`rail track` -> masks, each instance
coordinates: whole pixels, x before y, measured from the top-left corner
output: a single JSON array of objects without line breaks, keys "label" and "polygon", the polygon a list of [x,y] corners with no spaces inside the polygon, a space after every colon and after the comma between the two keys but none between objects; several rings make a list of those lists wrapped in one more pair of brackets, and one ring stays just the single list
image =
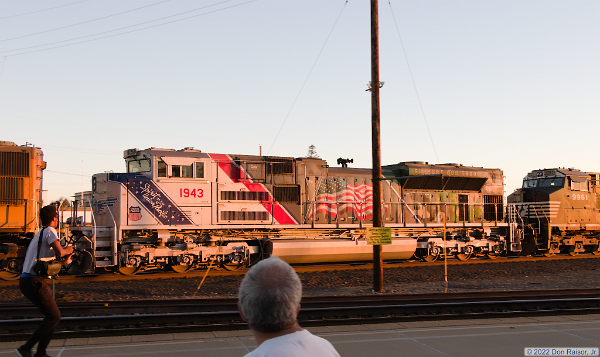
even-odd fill
[{"label": "rail track", "polygon": [[[440,320],[573,314],[600,313],[600,289],[560,290],[454,294],[394,295],[315,297],[303,298],[299,319],[300,324],[305,327],[315,326],[395,322],[423,320]],[[246,325],[241,319],[237,311],[237,299],[222,299],[141,300],[135,301],[109,301],[59,304],[63,317],[54,335],[55,338],[65,338],[164,333],[246,329]],[[0,341],[24,340],[40,323],[41,319],[34,307],[29,304],[1,304],[0,309]]]}]

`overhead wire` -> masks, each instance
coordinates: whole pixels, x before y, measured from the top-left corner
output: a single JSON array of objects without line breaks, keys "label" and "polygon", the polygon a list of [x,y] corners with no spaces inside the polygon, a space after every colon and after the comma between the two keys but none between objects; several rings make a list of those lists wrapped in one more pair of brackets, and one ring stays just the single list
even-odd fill
[{"label": "overhead wire", "polygon": [[[187,17],[163,23],[111,35],[63,45],[46,48],[37,50],[5,55],[7,57],[17,56],[44,51],[71,46],[75,45],[123,35],[148,29],[162,26],[186,20],[193,18],[218,12],[241,6],[257,1],[259,0],[250,0],[245,2],[218,9]],[[27,47],[23,48],[4,51],[0,51],[0,53],[13,52],[37,47],[48,46],[53,44],[77,40],[78,39],[96,36],[103,34],[122,30],[128,28],[139,26],[145,24],[162,20],[199,10],[229,2],[234,0],[226,0],[221,2],[195,9],[149,21],[116,29],[70,39],[46,44]]]},{"label": "overhead wire", "polygon": [[291,106],[278,131],[275,136],[273,141],[267,152],[267,156],[269,154],[282,130],[298,100],[315,67],[329,40],[345,8],[348,3],[348,0],[346,0],[343,7],[335,21],[333,26],[328,35],[316,58],[305,79]]},{"label": "overhead wire", "polygon": [[0,17],[0,20],[17,17],[28,15],[32,14],[51,10],[55,9],[69,6],[74,5],[80,3],[90,1],[88,0],[83,0],[71,3],[53,7],[34,11],[32,11],[24,13]]},{"label": "overhead wire", "polygon": [[4,71],[5,65],[7,60],[6,56],[4,56],[4,60],[2,62],[2,68],[0,70],[0,77],[1,77]]},{"label": "overhead wire", "polygon": [[5,116],[9,117],[40,121],[64,124],[66,128],[74,125],[92,128],[110,130],[114,132],[124,132],[122,131],[133,132],[143,134],[160,135],[158,136],[165,137],[190,138],[196,140],[201,139],[205,141],[221,142],[225,142],[242,144],[255,145],[259,145],[256,143],[246,142],[242,142],[238,140],[229,140],[215,139],[211,137],[205,137],[205,138],[196,136],[188,135],[171,134],[163,132],[142,131],[138,129],[129,129],[106,126],[88,124],[81,122],[76,123],[63,121],[43,119],[21,116],[5,114],[0,113],[0,116]]},{"label": "overhead wire", "polygon": [[86,175],[70,173],[54,171],[46,169],[45,168],[44,172],[48,172],[52,173],[68,175],[76,176],[87,177],[93,177],[90,175]]},{"label": "overhead wire", "polygon": [[390,9],[395,25],[402,49],[407,65],[412,82],[417,98],[420,108],[427,130],[432,147],[436,158],[437,162],[440,162],[438,156],[435,146],[428,123],[426,117],[422,103],[419,94],[414,77],[410,64],[402,39],[397,21],[394,12],[392,8],[391,1],[388,1]]},{"label": "overhead wire", "polygon": [[23,38],[32,36],[42,34],[59,30],[89,23],[124,14],[140,10],[146,8],[154,6],[167,2],[174,1],[172,0],[164,0],[159,2],[140,7],[132,9],[118,13],[113,14],[90,20],[85,21],[77,23],[56,28],[19,36],[11,38],[5,39],[0,40],[2,42]]}]

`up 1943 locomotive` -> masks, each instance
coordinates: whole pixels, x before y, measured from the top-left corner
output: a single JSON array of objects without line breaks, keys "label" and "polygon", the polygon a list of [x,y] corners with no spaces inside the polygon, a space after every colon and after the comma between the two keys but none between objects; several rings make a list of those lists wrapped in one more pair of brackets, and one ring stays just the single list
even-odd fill
[{"label": "up 1943 locomotive", "polygon": [[19,146],[11,142],[0,141],[0,279],[10,279],[20,276],[23,258],[28,244],[38,228],[38,214],[42,200],[41,196],[42,190],[42,174],[47,164],[43,161],[43,154],[41,150],[33,146]]},{"label": "up 1943 locomotive", "polygon": [[[330,167],[322,159],[240,155],[211,154],[188,148],[179,150],[149,148],[145,150],[132,149],[124,152],[127,173],[103,173],[92,176],[92,200],[76,201],[74,206],[91,207],[91,222],[72,222],[70,232],[78,250],[88,255],[79,261],[79,271],[98,267],[115,268],[124,274],[133,274],[144,269],[169,267],[178,273],[201,267],[219,266],[229,270],[244,267],[272,254],[292,263],[359,261],[372,259],[372,250],[365,240],[366,227],[372,226],[373,204],[371,170],[345,167]],[[464,260],[475,255],[486,255],[492,259],[505,252],[516,253],[521,251],[523,226],[516,213],[503,204],[503,171],[454,164],[432,165],[422,162],[404,162],[383,167],[382,207],[385,226],[392,229],[392,244],[383,246],[383,260],[419,258],[430,262],[447,253]]]}]

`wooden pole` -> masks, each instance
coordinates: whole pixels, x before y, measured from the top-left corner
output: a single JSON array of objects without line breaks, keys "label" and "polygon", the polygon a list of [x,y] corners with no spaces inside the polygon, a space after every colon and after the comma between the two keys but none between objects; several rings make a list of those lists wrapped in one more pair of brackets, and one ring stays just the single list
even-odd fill
[{"label": "wooden pole", "polygon": [[[372,162],[373,168],[372,172],[373,192],[373,227],[382,227],[381,191],[381,163],[380,140],[380,116],[379,93],[380,86],[379,77],[379,54],[378,31],[378,0],[371,0],[371,86],[370,86],[372,97]],[[373,263],[374,283],[373,288],[375,292],[379,292],[383,291],[383,280],[382,249],[381,245],[373,245]]]},{"label": "wooden pole", "polygon": [[443,231],[444,253],[444,267],[445,271],[444,275],[445,279],[445,293],[448,293],[448,277],[447,252],[447,243],[446,238],[447,226],[446,221],[447,223],[446,211],[447,213],[446,207],[446,203],[444,203],[444,218]]}]

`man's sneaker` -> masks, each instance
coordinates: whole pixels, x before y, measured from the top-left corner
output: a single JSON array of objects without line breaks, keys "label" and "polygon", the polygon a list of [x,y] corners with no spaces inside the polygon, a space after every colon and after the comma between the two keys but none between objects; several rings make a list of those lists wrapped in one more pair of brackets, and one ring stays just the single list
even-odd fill
[{"label": "man's sneaker", "polygon": [[22,347],[17,348],[16,351],[21,357],[32,357],[31,350],[29,350],[22,348],[25,346],[20,346]]}]

